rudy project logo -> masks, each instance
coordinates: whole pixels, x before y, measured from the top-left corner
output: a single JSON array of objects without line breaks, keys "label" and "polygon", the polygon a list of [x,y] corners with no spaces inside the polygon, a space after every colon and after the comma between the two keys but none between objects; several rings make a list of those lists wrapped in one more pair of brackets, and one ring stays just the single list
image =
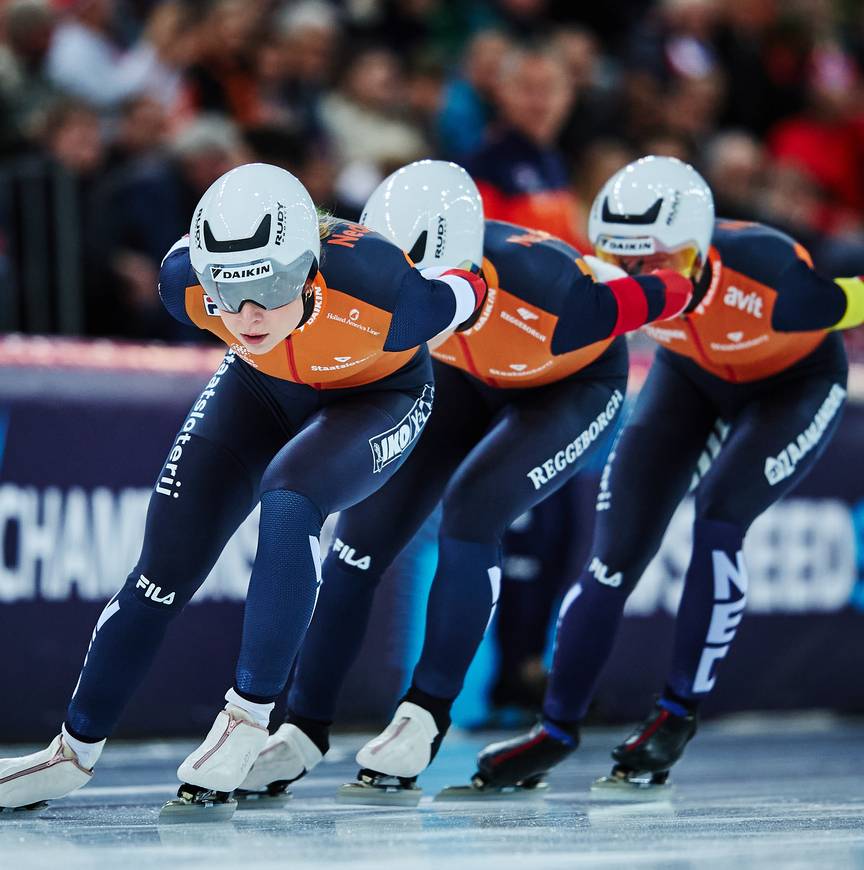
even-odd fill
[{"label": "rudy project logo", "polygon": [[794,474],[798,463],[817,446],[831,423],[843,405],[846,395],[846,390],[838,384],[834,384],[816,414],[813,420],[802,433],[776,456],[765,458],[764,473],[769,485],[774,486]]},{"label": "rudy project logo", "polygon": [[274,241],[277,246],[282,245],[285,237],[286,223],[286,208],[284,204],[280,202],[277,202],[277,227]]},{"label": "rudy project logo", "polygon": [[600,236],[596,245],[597,249],[613,254],[625,256],[648,255],[655,253],[655,240],[651,237],[638,237],[632,238],[608,236]]},{"label": "rudy project logo", "polygon": [[410,447],[420,434],[431,413],[435,389],[427,383],[422,394],[403,418],[391,428],[369,439],[369,443],[373,456],[373,473],[378,473],[387,465],[401,456]]},{"label": "rudy project logo", "polygon": [[219,307],[208,294],[204,293],[203,298],[204,306],[206,314],[210,316],[219,316]]},{"label": "rudy project logo", "polygon": [[436,241],[436,245],[434,255],[436,259],[440,259],[443,254],[446,241],[446,221],[444,217],[439,215],[437,220]]},{"label": "rudy project logo", "polygon": [[239,283],[272,276],[274,272],[271,260],[266,260],[250,265],[237,267],[225,266],[211,266],[211,276],[213,281],[221,283]]}]

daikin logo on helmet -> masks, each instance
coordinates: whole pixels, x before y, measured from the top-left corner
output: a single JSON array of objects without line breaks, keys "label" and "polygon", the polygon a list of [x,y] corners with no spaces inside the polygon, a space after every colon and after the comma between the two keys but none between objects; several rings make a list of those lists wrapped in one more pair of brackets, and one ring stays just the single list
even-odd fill
[{"label": "daikin logo on helmet", "polygon": [[648,237],[638,237],[630,238],[606,236],[601,236],[597,242],[597,248],[609,253],[626,256],[648,254],[654,254],[656,249],[654,238]]},{"label": "daikin logo on helmet", "polygon": [[222,283],[238,283],[271,276],[275,273],[270,259],[254,264],[236,267],[222,266],[211,266],[211,276],[213,280]]}]

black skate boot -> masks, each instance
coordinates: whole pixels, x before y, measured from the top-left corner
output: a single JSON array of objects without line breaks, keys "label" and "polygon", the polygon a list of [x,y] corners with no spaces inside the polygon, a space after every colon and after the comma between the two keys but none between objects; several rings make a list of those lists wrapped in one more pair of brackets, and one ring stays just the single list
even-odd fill
[{"label": "black skate boot", "polygon": [[637,799],[664,799],[672,789],[667,779],[671,768],[681,757],[687,744],[697,732],[698,716],[696,712],[687,712],[684,716],[673,713],[659,700],[644,722],[639,725],[626,740],[612,750],[612,758],[616,763],[610,775],[596,780],[592,787],[592,795],[599,798],[608,797],[615,799],[633,797]]},{"label": "black skate boot", "polygon": [[576,750],[579,744],[578,730],[574,727],[565,730],[546,722],[539,722],[530,732],[508,741],[492,744],[479,753],[477,761],[477,771],[472,777],[470,786],[455,786],[446,788],[436,796],[436,800],[457,800],[475,798],[521,798],[542,796],[548,787],[544,780],[550,770]]}]

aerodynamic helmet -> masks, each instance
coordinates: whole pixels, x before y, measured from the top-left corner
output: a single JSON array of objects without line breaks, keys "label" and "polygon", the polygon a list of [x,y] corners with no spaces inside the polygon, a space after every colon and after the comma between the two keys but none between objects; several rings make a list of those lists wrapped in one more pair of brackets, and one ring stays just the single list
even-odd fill
[{"label": "aerodynamic helmet", "polygon": [[222,310],[237,312],[245,301],[252,301],[268,309],[278,308],[295,300],[317,273],[320,249],[317,211],[306,189],[291,173],[272,165],[256,163],[237,167],[217,179],[205,193],[195,209],[190,229],[190,256],[192,267],[206,292]]},{"label": "aerodynamic helmet", "polygon": [[482,264],[484,233],[485,228],[482,200],[474,182],[465,169],[452,162],[433,160],[421,160],[402,167],[382,181],[367,201],[360,219],[361,223],[382,234],[407,252],[413,263],[421,269],[433,266],[470,268]]},{"label": "aerodynamic helmet", "polygon": [[690,276],[697,263],[705,263],[714,229],[714,204],[710,187],[693,167],[675,158],[658,156],[646,156],[627,165],[611,177],[594,200],[589,219],[589,236],[598,257],[619,266],[635,259],[647,259],[659,254],[673,255],[674,268]]}]

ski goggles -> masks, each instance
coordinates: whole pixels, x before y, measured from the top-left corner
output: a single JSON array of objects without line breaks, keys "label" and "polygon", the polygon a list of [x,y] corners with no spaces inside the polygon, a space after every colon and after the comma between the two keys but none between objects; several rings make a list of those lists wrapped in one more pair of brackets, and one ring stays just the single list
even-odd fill
[{"label": "ski goggles", "polygon": [[290,263],[285,265],[269,258],[229,265],[208,264],[201,272],[195,272],[203,288],[220,309],[232,313],[239,312],[244,302],[250,301],[268,310],[282,307],[297,299],[307,285],[314,280],[318,270],[318,262],[312,251],[306,251]]},{"label": "ski goggles", "polygon": [[630,275],[634,275],[658,269],[669,269],[677,272],[686,277],[692,277],[699,254],[698,246],[694,243],[687,243],[674,249],[667,249],[661,245],[652,237],[623,237],[600,235],[595,244],[595,253],[598,258],[622,269]]}]

